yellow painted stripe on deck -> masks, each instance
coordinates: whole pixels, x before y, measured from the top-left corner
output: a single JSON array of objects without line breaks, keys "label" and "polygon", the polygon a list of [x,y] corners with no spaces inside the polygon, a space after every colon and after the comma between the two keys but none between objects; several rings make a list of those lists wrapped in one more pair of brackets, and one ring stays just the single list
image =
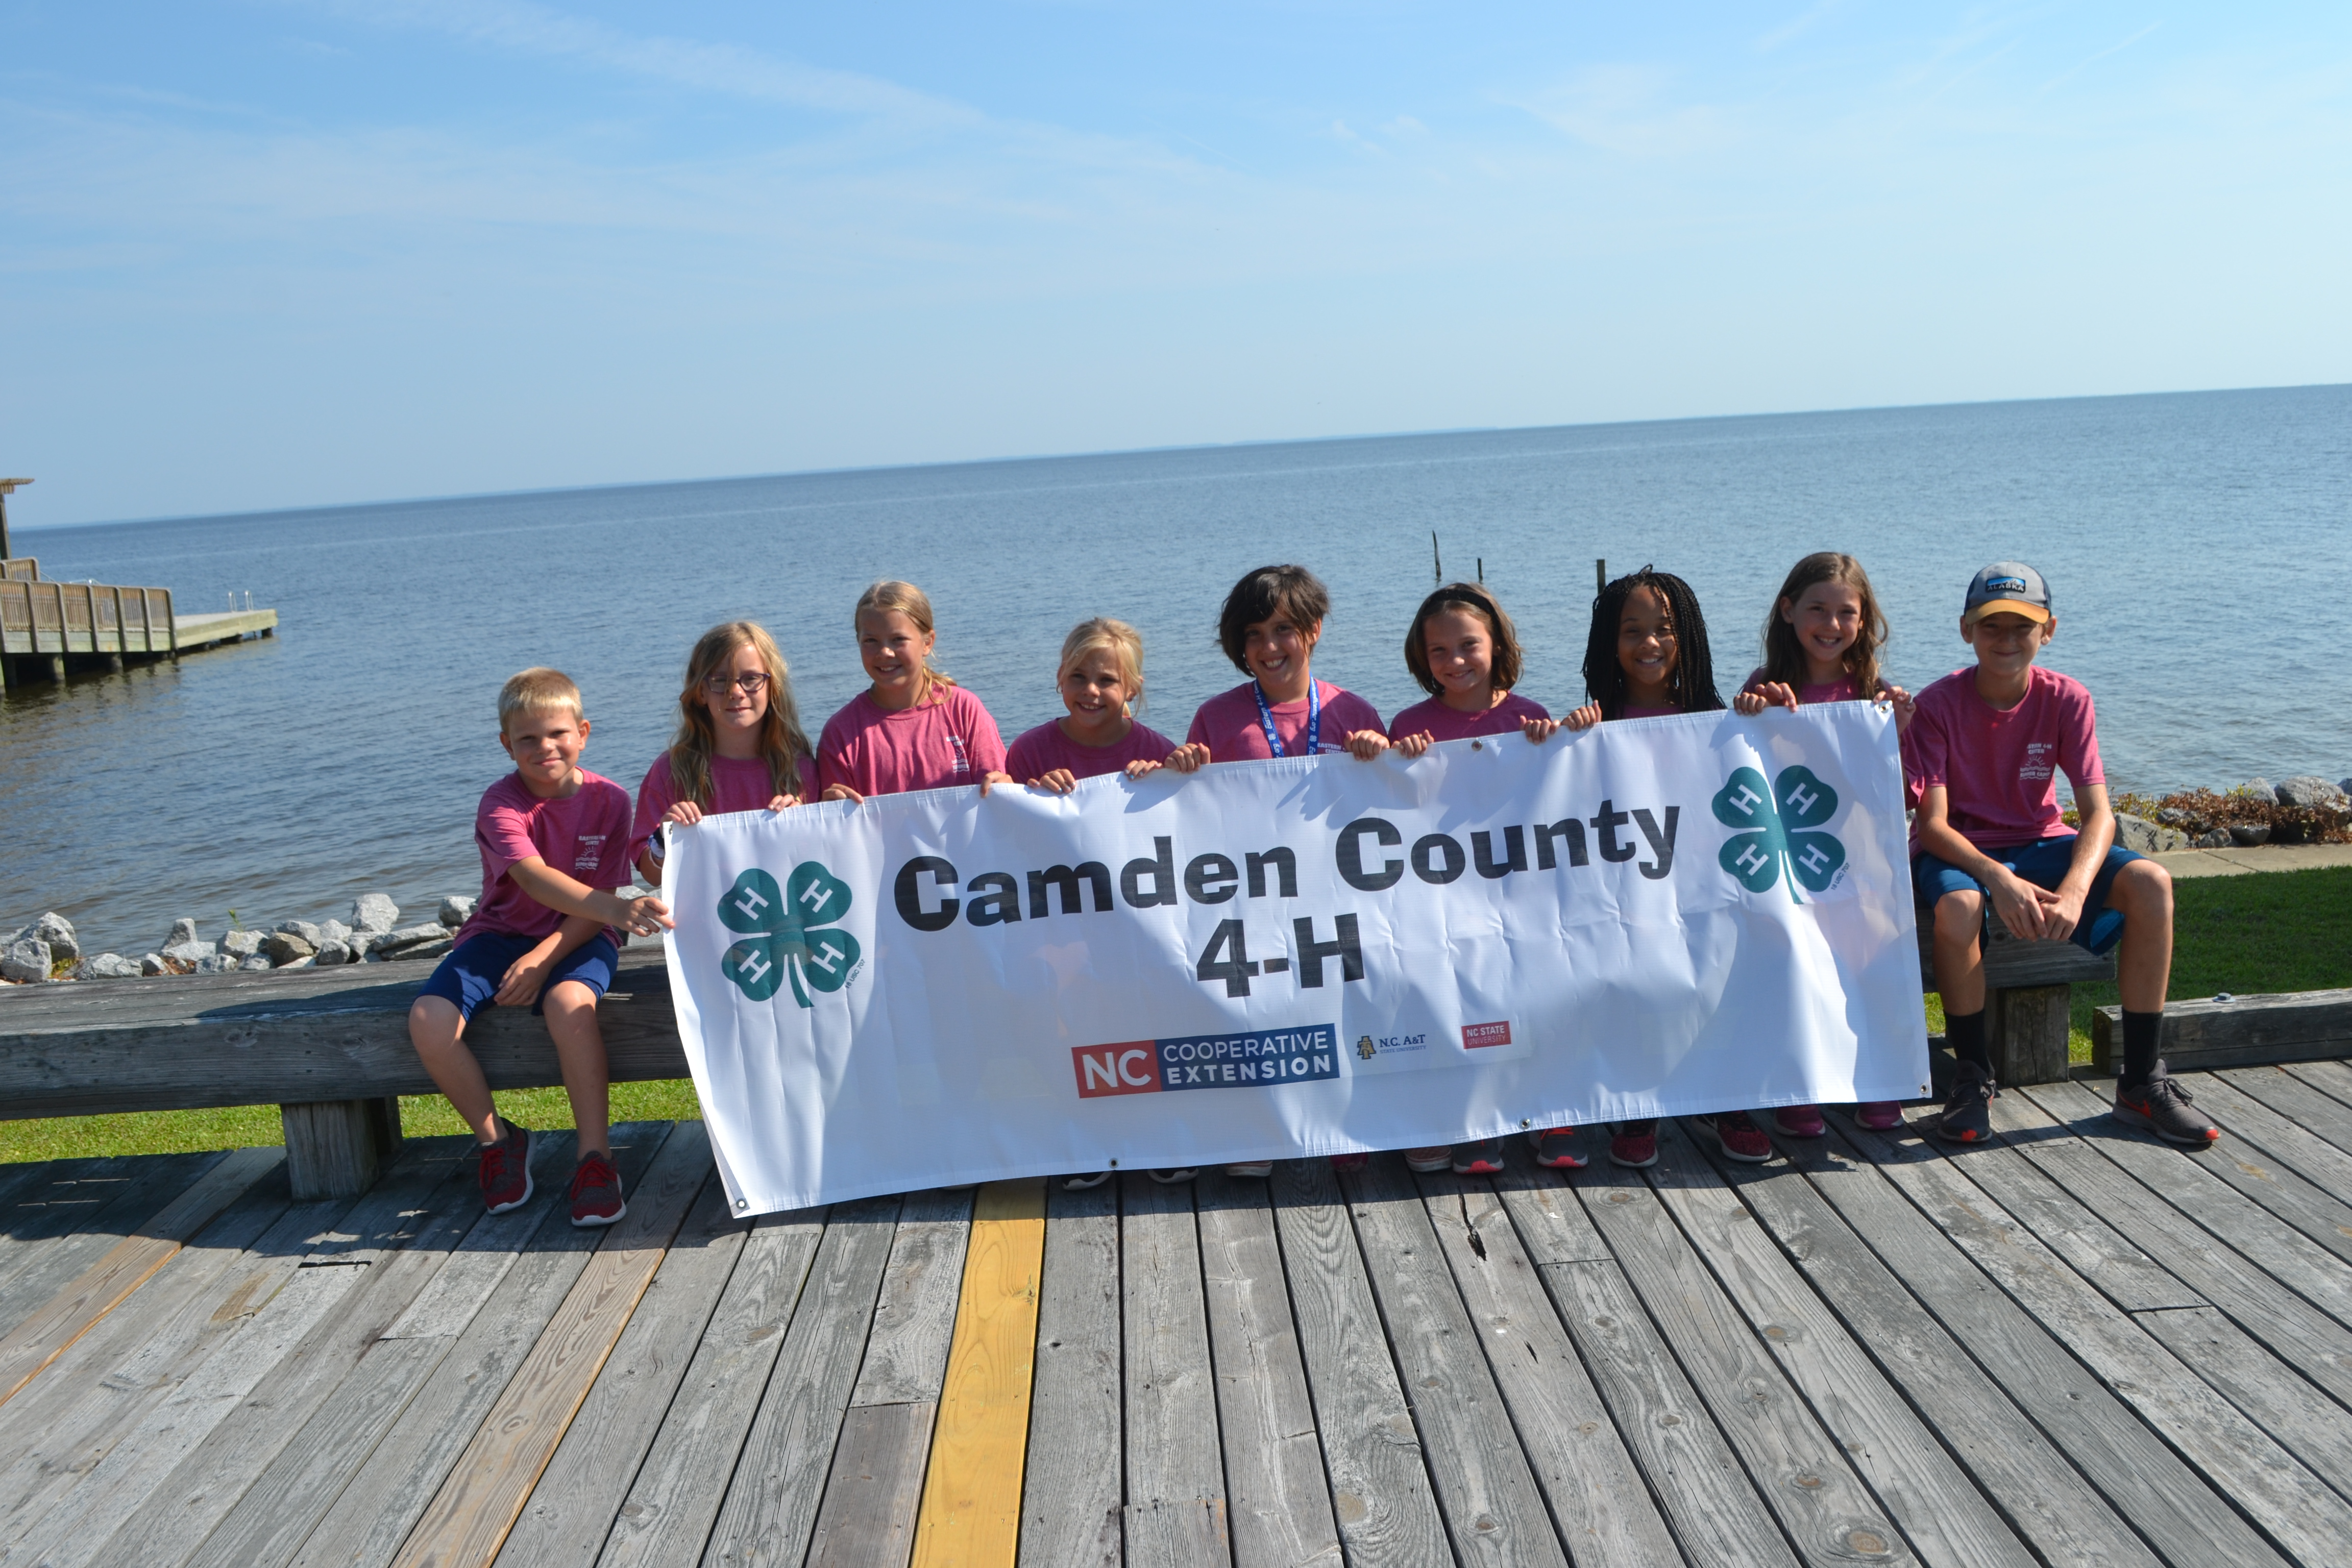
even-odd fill
[{"label": "yellow painted stripe on deck", "polygon": [[917,1525],[911,1568],[1010,1568],[1015,1559],[1034,1374],[1045,1235],[1045,1182],[1038,1179],[988,1184],[977,1195],[955,1325]]}]

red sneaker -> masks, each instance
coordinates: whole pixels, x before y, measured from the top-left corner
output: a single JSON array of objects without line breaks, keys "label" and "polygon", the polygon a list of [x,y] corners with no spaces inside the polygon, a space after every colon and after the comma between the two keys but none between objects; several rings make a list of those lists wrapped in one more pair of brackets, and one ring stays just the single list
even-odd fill
[{"label": "red sneaker", "polygon": [[[1369,1153],[1355,1152],[1330,1157],[1330,1166],[1335,1173],[1360,1173],[1369,1168]],[[1269,1174],[1271,1167],[1269,1162],[1263,1172],[1253,1167],[1228,1166],[1228,1175]]]},{"label": "red sneaker", "polygon": [[1610,1156],[1612,1163],[1622,1167],[1639,1169],[1654,1165],[1658,1158],[1654,1118],[1620,1123],[1612,1139]]},{"label": "red sneaker", "polygon": [[1863,1103],[1857,1106],[1855,1119],[1861,1126],[1873,1131],[1892,1131],[1904,1127],[1904,1121],[1900,1103],[1892,1100]]},{"label": "red sneaker", "polygon": [[1806,1139],[1822,1138],[1827,1134],[1824,1121],[1817,1105],[1781,1107],[1774,1111],[1773,1118],[1776,1128],[1786,1135]]},{"label": "red sneaker", "polygon": [[1759,1163],[1768,1161],[1774,1152],[1769,1140],[1745,1111],[1718,1113],[1714,1119],[1715,1129],[1723,1152],[1727,1158],[1743,1163]]},{"label": "red sneaker", "polygon": [[607,1226],[618,1221],[626,1212],[618,1174],[607,1154],[592,1152],[582,1157],[570,1184],[571,1224],[579,1227]]},{"label": "red sneaker", "polygon": [[504,1121],[506,1131],[498,1142],[478,1148],[478,1178],[488,1213],[494,1215],[508,1212],[527,1204],[535,1190],[530,1170],[531,1137],[530,1130]]}]

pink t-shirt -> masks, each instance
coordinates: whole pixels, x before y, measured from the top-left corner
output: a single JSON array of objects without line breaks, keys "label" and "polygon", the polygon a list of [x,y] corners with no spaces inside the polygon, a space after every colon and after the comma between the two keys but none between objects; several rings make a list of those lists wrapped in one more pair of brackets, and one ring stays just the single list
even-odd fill
[{"label": "pink t-shirt", "polygon": [[593,889],[615,889],[630,881],[628,855],[631,806],[626,792],[612,781],[582,769],[579,788],[570,796],[544,800],[531,794],[516,773],[502,777],[486,791],[478,810],[476,837],[484,868],[483,889],[476,910],[457,934],[458,942],[482,931],[540,938],[555,932],[564,919],[562,912],[538,902],[507,874],[513,865],[536,856],[550,868]]},{"label": "pink t-shirt", "polygon": [[[1270,759],[1273,755],[1262,726],[1253,681],[1211,698],[1196,711],[1186,742],[1207,744],[1213,762]],[[1315,682],[1320,710],[1318,745],[1323,753],[1344,751],[1348,735],[1363,729],[1386,733],[1376,710],[1362,699],[1326,681]],[[1291,702],[1268,705],[1286,757],[1304,755],[1310,702],[1304,698]]]},{"label": "pink t-shirt", "polygon": [[1003,771],[1005,753],[996,723],[977,697],[960,686],[935,685],[926,700],[904,710],[887,711],[874,701],[870,690],[860,693],[827,721],[817,745],[817,774],[823,787],[844,784],[865,796],[979,784],[985,773]]},{"label": "pink t-shirt", "polygon": [[2034,666],[2024,699],[2009,710],[1997,710],[1978,694],[1975,668],[1956,670],[1920,692],[1905,749],[1906,770],[1919,788],[1945,787],[1948,821],[1979,850],[2007,847],[2073,833],[2061,817],[2054,774],[2062,771],[2076,791],[2105,783],[2095,740],[2094,702],[2081,682]]},{"label": "pink t-shirt", "polygon": [[[1809,705],[1861,700],[1861,693],[1855,679],[1849,673],[1832,682],[1800,684],[1794,688],[1800,705]],[[1741,689],[1752,692],[1769,679],[1764,668],[1759,667],[1751,672]]]},{"label": "pink t-shirt", "polygon": [[1122,771],[1130,761],[1164,762],[1176,748],[1174,742],[1137,721],[1124,738],[1110,747],[1084,746],[1069,738],[1057,720],[1036,727],[1016,738],[1008,751],[1003,770],[1024,784],[1055,769],[1066,769],[1080,779]]},{"label": "pink t-shirt", "polygon": [[[769,764],[764,758],[731,759],[713,755],[710,759],[711,800],[705,805],[706,816],[762,810],[773,797]],[[669,755],[666,751],[650,767],[638,792],[628,857],[633,864],[656,828],[678,798]],[[803,755],[798,761],[798,789],[786,788],[803,803],[814,802],[820,793],[814,759]]]},{"label": "pink t-shirt", "polygon": [[1685,710],[1672,704],[1643,705],[1628,703],[1622,710],[1619,719],[1629,720],[1678,715]]},{"label": "pink t-shirt", "polygon": [[1433,697],[1399,712],[1390,723],[1387,732],[1392,742],[1426,731],[1439,742],[1487,735],[1517,731],[1525,719],[1548,720],[1550,714],[1540,705],[1514,692],[1506,694],[1502,701],[1478,713],[1465,712],[1448,706],[1441,697]]}]

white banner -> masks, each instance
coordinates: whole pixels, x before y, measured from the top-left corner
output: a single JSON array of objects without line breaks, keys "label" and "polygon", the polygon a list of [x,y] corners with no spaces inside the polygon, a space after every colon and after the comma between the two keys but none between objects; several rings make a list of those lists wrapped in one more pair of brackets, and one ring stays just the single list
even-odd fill
[{"label": "white banner", "polygon": [[1614,1119],[1926,1095],[1926,1044],[1897,743],[1886,713],[1853,702],[1742,719],[1727,712],[1612,723],[1534,746],[1517,735],[1440,745],[1418,760],[1331,755],[1087,781],[1073,795],[959,789],[715,817],[673,835],[664,892],[678,921],[667,944],[679,1026],[730,1194],[742,1214],[999,1177],[1397,1149]]}]

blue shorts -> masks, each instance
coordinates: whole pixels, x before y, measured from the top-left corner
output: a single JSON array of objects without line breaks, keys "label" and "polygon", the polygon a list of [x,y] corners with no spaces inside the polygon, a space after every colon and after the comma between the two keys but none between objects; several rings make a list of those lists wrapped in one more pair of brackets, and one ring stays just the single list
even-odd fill
[{"label": "blue shorts", "polygon": [[[2145,857],[2121,847],[2111,847],[2084,897],[2081,921],[2070,940],[2095,954],[2105,954],[2120,941],[2125,927],[2122,912],[2107,907],[2106,900],[2113,879],[2124,866]],[[1984,850],[1985,855],[2027,881],[2046,889],[2055,889],[2072,867],[2076,836],[2067,835],[2040,839],[2027,844]],[[1930,854],[1921,853],[1913,859],[1913,876],[1919,906],[1929,910],[1947,895],[1958,892],[1985,892],[1981,884],[1969,875]]]},{"label": "blue shorts", "polygon": [[[442,997],[456,1006],[467,1021],[480,1009],[489,1006],[510,965],[546,939],[485,931],[466,939],[440,962],[418,995]],[[608,934],[600,933],[557,963],[530,1009],[539,1016],[547,989],[562,981],[575,981],[590,987],[600,999],[612,984],[617,966],[617,948]]]}]

